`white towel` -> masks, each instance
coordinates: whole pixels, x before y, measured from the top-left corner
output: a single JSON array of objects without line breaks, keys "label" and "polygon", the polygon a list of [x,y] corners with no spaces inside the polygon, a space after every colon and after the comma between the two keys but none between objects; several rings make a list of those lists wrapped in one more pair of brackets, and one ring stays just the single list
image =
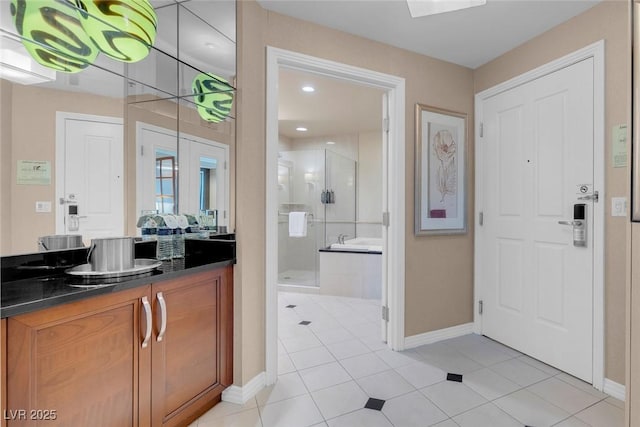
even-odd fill
[{"label": "white towel", "polygon": [[289,212],[289,237],[305,237],[307,234],[307,227],[306,212]]}]

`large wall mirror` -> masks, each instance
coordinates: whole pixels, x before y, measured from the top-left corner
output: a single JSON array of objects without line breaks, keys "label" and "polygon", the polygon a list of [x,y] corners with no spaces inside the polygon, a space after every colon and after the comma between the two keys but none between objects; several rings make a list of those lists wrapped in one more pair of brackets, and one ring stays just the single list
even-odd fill
[{"label": "large wall mirror", "polygon": [[[218,211],[218,224],[233,230],[233,170],[235,151],[234,80],[236,72],[236,35],[235,0],[188,1],[150,0],[157,18],[157,34],[147,56],[136,62],[121,62],[101,52],[77,72],[67,73],[40,66],[30,56],[27,47],[39,47],[37,42],[21,38],[12,18],[11,1],[0,0],[0,121],[0,255],[10,255],[37,251],[37,237],[54,234],[83,234],[83,240],[110,235],[137,235],[136,222],[142,211],[155,210],[166,213],[197,213],[203,210]],[[229,114],[201,107],[216,93],[215,101],[231,107]],[[79,10],[73,5],[51,0],[63,15],[77,14]],[[46,1],[14,1],[28,14],[32,4]],[[112,24],[87,15],[103,26]]]}]

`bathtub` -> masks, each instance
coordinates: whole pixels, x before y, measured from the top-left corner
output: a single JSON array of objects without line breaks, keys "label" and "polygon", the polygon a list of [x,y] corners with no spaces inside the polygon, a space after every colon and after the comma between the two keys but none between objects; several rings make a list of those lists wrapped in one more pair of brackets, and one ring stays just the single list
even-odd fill
[{"label": "bathtub", "polygon": [[361,237],[349,240],[342,244],[335,243],[324,249],[320,250],[319,280],[320,284],[319,288],[320,294],[373,299],[380,299],[382,286],[382,258],[383,240],[379,238]]},{"label": "bathtub", "polygon": [[350,251],[373,252],[382,253],[383,245],[383,238],[358,237],[350,240],[346,240],[343,244],[335,243],[330,245],[329,249],[337,251]]}]

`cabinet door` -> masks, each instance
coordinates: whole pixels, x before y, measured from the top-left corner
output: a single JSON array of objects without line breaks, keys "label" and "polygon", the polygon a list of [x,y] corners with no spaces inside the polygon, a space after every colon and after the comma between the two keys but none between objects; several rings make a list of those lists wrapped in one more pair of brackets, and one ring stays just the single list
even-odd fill
[{"label": "cabinet door", "polygon": [[[7,392],[8,406],[6,414],[9,427],[42,425],[61,426],[149,426],[149,401],[140,396],[149,395],[150,371],[150,345],[142,349],[147,322],[142,298],[147,302],[151,286],[136,288],[10,318],[7,325]],[[146,404],[147,411],[138,408]]]},{"label": "cabinet door", "polygon": [[152,426],[171,426],[186,425],[219,401],[223,389],[231,383],[231,324],[232,320],[231,267],[152,285],[155,321],[154,338],[152,349]]}]

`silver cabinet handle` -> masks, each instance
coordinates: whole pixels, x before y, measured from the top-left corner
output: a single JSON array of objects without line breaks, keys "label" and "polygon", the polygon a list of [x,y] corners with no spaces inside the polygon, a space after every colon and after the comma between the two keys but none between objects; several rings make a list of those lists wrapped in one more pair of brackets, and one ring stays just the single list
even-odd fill
[{"label": "silver cabinet handle", "polygon": [[143,348],[147,348],[152,332],[152,319],[151,306],[146,295],[141,300],[142,304],[145,314],[146,327],[144,339],[141,346]]},{"label": "silver cabinet handle", "polygon": [[162,340],[166,331],[167,317],[166,303],[164,298],[162,292],[157,292],[157,298],[159,305],[159,309],[160,313],[161,321],[157,338],[157,342],[163,341]]}]

